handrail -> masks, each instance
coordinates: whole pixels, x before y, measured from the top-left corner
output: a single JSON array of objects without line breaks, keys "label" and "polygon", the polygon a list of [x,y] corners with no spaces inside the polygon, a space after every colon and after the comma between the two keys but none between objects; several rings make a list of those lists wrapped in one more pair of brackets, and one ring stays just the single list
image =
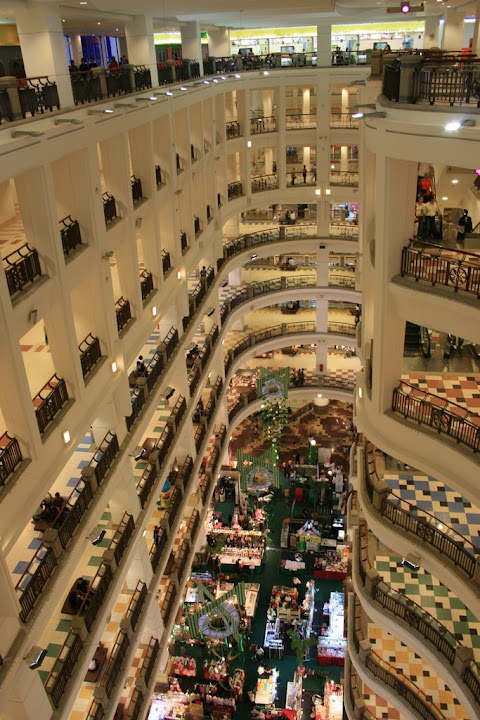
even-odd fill
[{"label": "handrail", "polygon": [[458,444],[462,443],[472,449],[474,453],[480,450],[480,415],[460,406],[456,403],[415,387],[401,379],[398,386],[393,391],[392,410],[416,421],[420,424],[424,424],[436,429],[439,434],[444,433],[456,440]]},{"label": "handrail", "polygon": [[18,465],[22,462],[23,458],[19,443],[17,438],[9,436],[7,431],[0,438],[0,486],[3,486],[10,475],[14,473]]},{"label": "handrail", "polygon": [[[413,505],[390,490],[383,495],[378,508],[383,517],[406,532],[412,534],[442,554],[443,560],[447,559],[457,567],[461,568],[470,578],[474,577],[476,565],[476,548],[470,540],[448,526],[454,537],[450,537],[437,527],[437,519],[431,514]],[[375,485],[382,482],[377,472],[375,448],[373,454],[373,460],[369,448],[371,447],[369,443],[365,449],[365,474],[367,495],[372,504],[374,499]],[[399,501],[407,506],[407,510],[397,505]],[[423,514],[425,518],[419,517],[419,513]],[[390,500],[390,496],[394,497],[395,501]]]},{"label": "handrail", "polygon": [[132,515],[125,511],[119,523],[113,533],[113,535],[108,546],[108,550],[113,550],[116,562],[119,563],[122,558],[131,535],[135,526],[134,520]]},{"label": "handrail", "polygon": [[[428,252],[430,249],[437,251],[436,255],[440,256],[444,254],[461,256],[463,259],[471,257],[477,259],[480,265],[480,253],[476,253],[469,250],[468,249],[462,250],[458,248],[452,248],[434,243],[423,240],[412,238],[410,238],[408,247],[421,253],[424,247]],[[414,247],[419,246],[421,247]]]},{"label": "handrail", "polygon": [[402,248],[401,275],[415,278],[416,283],[420,280],[428,282],[434,286],[439,285],[453,288],[455,292],[461,291],[476,295],[480,300],[480,255],[465,251],[451,250],[428,243],[422,243],[420,248],[414,246],[420,242],[410,240],[409,246]]},{"label": "handrail", "polygon": [[38,252],[35,248],[31,248],[28,243],[26,243],[2,258],[2,260],[10,296],[14,295],[17,291],[21,292],[27,283],[33,283],[36,278],[42,276]]},{"label": "handrail", "polygon": [[83,648],[83,642],[79,634],[75,634],[70,630],[66,637],[50,672],[45,680],[44,685],[46,692],[50,695],[53,705],[58,708],[62,697],[72,676],[72,672]]},{"label": "handrail", "polygon": [[125,613],[125,618],[129,620],[133,631],[137,624],[139,616],[142,610],[147,593],[147,584],[139,580],[132,595]]}]

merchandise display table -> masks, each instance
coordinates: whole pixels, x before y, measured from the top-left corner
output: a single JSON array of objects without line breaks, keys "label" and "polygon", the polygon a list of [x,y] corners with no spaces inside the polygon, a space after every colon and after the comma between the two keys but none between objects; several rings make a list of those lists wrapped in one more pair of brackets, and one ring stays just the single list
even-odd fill
[{"label": "merchandise display table", "polygon": [[277,618],[284,620],[287,624],[292,624],[294,620],[300,620],[300,608],[298,602],[298,591],[295,587],[275,586],[272,589],[270,604],[270,611],[274,612]]},{"label": "merchandise display table", "polygon": [[175,675],[193,677],[196,675],[196,662],[194,658],[184,657],[172,657],[172,663],[170,672]]},{"label": "merchandise display table", "polygon": [[258,679],[255,697],[255,703],[261,705],[273,705],[275,701],[278,672],[274,667],[271,676],[266,678],[262,677]]},{"label": "merchandise display table", "polygon": [[322,665],[338,665],[343,666],[347,642],[344,636],[344,597],[343,593],[337,592],[331,592],[329,602],[324,605],[323,615],[329,617],[329,625],[325,632],[318,638],[317,653],[317,662]]}]

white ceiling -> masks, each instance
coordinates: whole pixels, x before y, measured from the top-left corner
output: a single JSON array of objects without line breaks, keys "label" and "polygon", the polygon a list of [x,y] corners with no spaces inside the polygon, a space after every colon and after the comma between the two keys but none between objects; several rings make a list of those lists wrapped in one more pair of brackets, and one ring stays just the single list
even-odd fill
[{"label": "white ceiling", "polygon": [[[154,27],[157,31],[180,29],[181,24],[198,19],[204,28],[223,26],[237,29],[246,28],[305,26],[317,25],[327,21],[337,24],[369,22],[402,19],[402,14],[386,14],[387,6],[400,8],[400,0],[320,0],[269,0],[242,0],[239,10],[236,0],[202,0],[200,7],[198,0],[136,0],[134,5],[131,0],[88,0],[86,5],[80,4],[80,0],[67,0],[60,5],[66,33],[125,35],[125,26],[138,14],[149,14],[153,17]],[[473,14],[475,10],[475,0],[424,0],[425,11],[421,14],[410,14],[411,18],[421,18],[431,15],[442,15],[450,6],[463,13]],[[15,8],[35,4],[38,0],[0,0],[0,21],[15,20]],[[422,0],[412,0],[411,5],[419,5]]]}]

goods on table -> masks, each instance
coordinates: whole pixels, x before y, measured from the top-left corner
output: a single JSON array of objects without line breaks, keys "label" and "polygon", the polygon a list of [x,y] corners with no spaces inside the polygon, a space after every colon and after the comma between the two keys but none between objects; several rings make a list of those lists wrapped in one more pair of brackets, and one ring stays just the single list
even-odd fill
[{"label": "goods on table", "polygon": [[272,589],[269,612],[270,616],[277,617],[290,623],[296,619],[300,619],[300,609],[298,601],[298,590],[292,587],[278,586],[274,586]]},{"label": "goods on table", "polygon": [[344,665],[345,650],[347,642],[344,636],[344,593],[332,592],[328,603],[325,603],[323,611],[324,616],[329,616],[329,623],[327,628],[325,623],[321,630],[321,636],[319,636],[317,650],[317,660],[319,664],[328,665]]},{"label": "goods on table", "polygon": [[176,675],[183,676],[187,676],[192,677],[196,675],[196,663],[195,659],[186,657],[177,656],[172,658],[171,673]]}]

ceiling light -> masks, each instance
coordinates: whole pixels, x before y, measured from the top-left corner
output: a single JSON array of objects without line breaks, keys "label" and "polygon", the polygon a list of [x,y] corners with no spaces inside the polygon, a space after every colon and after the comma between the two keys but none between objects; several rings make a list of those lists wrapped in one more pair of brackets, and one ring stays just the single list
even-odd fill
[{"label": "ceiling light", "polygon": [[180,89],[182,91],[186,91],[187,89],[187,87],[183,86],[181,86]]},{"label": "ceiling light", "polygon": [[177,273],[177,279],[180,280],[181,280],[182,276],[181,272],[179,270]]},{"label": "ceiling light", "polygon": [[320,393],[318,393],[317,396],[317,398],[322,398],[322,394]]},{"label": "ceiling light", "polygon": [[335,165],[333,164],[331,164],[331,170],[334,170],[335,169]]},{"label": "ceiling light", "polygon": [[204,84],[208,85],[209,83],[210,85],[210,81],[208,80],[204,80],[203,83]]},{"label": "ceiling light", "polygon": [[410,4],[407,2],[403,2],[401,5],[401,12],[405,14],[408,14],[410,11]]},{"label": "ceiling light", "polygon": [[330,188],[326,188],[325,190],[325,194],[328,195],[332,194],[331,193],[331,189]]},{"label": "ceiling light", "polygon": [[219,80],[215,78],[215,79],[212,80],[213,83],[218,83],[219,81]]},{"label": "ceiling light", "polygon": [[239,74],[235,74],[235,78],[241,78],[241,75]]},{"label": "ceiling light", "polygon": [[353,113],[351,117],[354,119],[360,119],[364,117],[364,113],[362,112],[355,112],[357,113]]},{"label": "ceiling light", "polygon": [[116,372],[118,367],[116,361],[113,361],[111,364],[111,369],[114,374]]},{"label": "ceiling light", "polygon": [[458,121],[452,121],[446,124],[444,129],[448,132],[453,132],[458,130],[461,126],[460,122]]},{"label": "ceiling light", "polygon": [[97,22],[97,26],[98,25],[102,24],[99,22],[101,21]]},{"label": "ceiling light", "polygon": [[70,433],[67,429],[63,433],[63,435],[64,443],[67,444],[69,443],[71,438]]},{"label": "ceiling light", "polygon": [[153,95],[150,95],[148,99],[152,101],[156,101],[158,99],[157,96]]},{"label": "ceiling light", "polygon": [[316,196],[320,196],[321,194],[321,190],[317,188],[316,190],[315,188],[315,194]]},{"label": "ceiling light", "polygon": [[269,71],[265,71],[263,72],[264,76],[268,76],[269,75]]},{"label": "ceiling light", "polygon": [[87,0],[81,0],[80,5],[85,5],[87,4]]},{"label": "ceiling light", "polygon": [[442,201],[446,201],[448,200],[448,196],[444,196],[440,199],[442,199]]},{"label": "ceiling light", "polygon": [[454,179],[451,181],[453,185],[458,184],[459,180],[458,179]]},{"label": "ceiling light", "polygon": [[152,315],[155,317],[157,314],[157,306],[153,306],[152,309]]},{"label": "ceiling light", "polygon": [[247,141],[247,147],[250,148],[252,147],[252,143],[249,139],[249,141]]}]

